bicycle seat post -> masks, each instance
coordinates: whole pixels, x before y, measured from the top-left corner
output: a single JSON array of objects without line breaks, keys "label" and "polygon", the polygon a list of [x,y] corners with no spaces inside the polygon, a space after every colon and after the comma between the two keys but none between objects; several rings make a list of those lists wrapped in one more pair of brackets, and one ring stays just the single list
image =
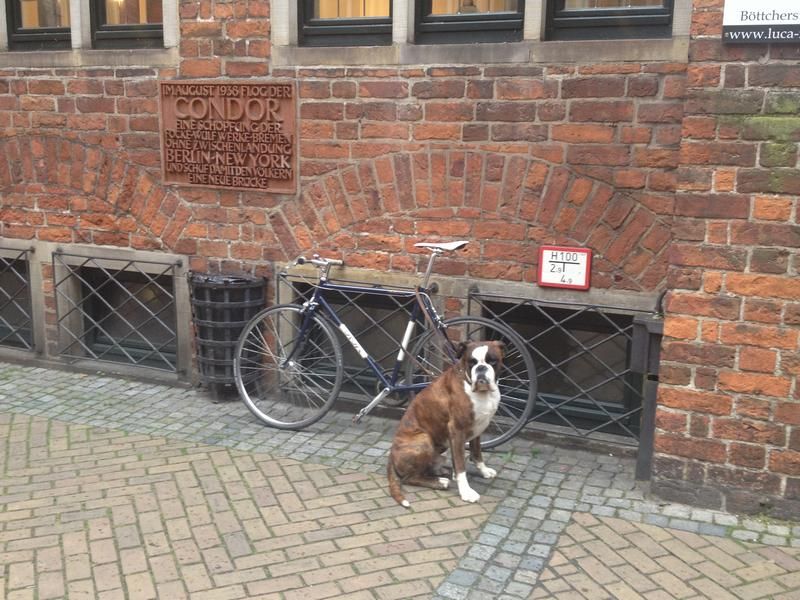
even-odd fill
[{"label": "bicycle seat post", "polygon": [[436,248],[432,248],[428,264],[424,275],[422,280],[421,287],[427,290],[428,286],[430,277],[431,276],[434,262],[437,255],[442,253],[443,251]]}]

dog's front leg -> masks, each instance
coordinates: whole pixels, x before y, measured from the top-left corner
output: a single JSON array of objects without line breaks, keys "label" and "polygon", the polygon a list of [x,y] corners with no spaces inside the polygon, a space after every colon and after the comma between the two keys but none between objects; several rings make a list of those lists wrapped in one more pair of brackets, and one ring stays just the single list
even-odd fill
[{"label": "dog's front leg", "polygon": [[497,474],[496,470],[489,467],[483,462],[480,442],[480,438],[477,437],[469,441],[470,449],[470,453],[472,461],[484,479],[493,479]]},{"label": "dog's front leg", "polygon": [[465,450],[466,438],[461,427],[451,422],[449,425],[449,434],[453,464],[453,472],[461,499],[467,502],[473,503],[479,501],[480,495],[470,487],[467,479],[466,470]]}]

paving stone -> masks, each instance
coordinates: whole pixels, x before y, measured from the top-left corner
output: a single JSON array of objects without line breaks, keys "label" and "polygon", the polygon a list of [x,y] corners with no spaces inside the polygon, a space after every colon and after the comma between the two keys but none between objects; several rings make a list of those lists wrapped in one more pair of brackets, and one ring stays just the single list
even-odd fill
[{"label": "paving stone", "polygon": [[463,505],[455,492],[409,489],[414,509],[406,512],[387,497],[383,471],[396,420],[371,416],[354,426],[348,413],[333,412],[303,432],[276,431],[260,426],[240,402],[213,403],[199,390],[0,363],[0,441],[28,439],[23,451],[0,455],[0,582],[6,597],[167,598],[217,599],[254,597],[379,599],[410,598],[468,599],[649,597],[724,598],[727,589],[746,597],[800,595],[800,525],[776,523],[646,499],[634,479],[632,459],[553,447],[516,438],[505,450],[486,452],[487,462],[499,470],[497,479],[487,482],[472,474],[472,483],[483,497],[476,505]]}]

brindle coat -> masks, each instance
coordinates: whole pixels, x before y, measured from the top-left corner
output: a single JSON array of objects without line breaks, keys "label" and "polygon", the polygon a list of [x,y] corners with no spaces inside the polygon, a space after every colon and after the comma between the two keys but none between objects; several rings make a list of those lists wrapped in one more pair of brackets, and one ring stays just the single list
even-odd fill
[{"label": "brindle coat", "polygon": [[460,345],[460,361],[449,368],[414,398],[400,422],[390,451],[387,472],[390,493],[395,500],[404,506],[410,506],[401,489],[401,482],[436,489],[446,489],[449,485],[449,480],[439,477],[437,470],[443,461],[442,454],[449,448],[451,452],[454,477],[465,472],[465,445],[469,442],[471,458],[485,476],[491,477],[495,473],[483,465],[480,441],[482,431],[474,432],[475,416],[473,404],[465,389],[465,383],[470,381],[469,361],[473,351],[480,346],[489,346],[485,359],[498,366],[502,360],[504,345],[500,342],[473,342]]}]

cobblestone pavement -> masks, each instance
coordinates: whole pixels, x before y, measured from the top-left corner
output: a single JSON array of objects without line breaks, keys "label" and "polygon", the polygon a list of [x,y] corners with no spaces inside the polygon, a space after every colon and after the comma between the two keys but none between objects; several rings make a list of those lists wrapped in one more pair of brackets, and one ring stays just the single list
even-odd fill
[{"label": "cobblestone pavement", "polygon": [[0,599],[105,598],[272,598],[435,599],[604,598],[800,598],[800,526],[663,503],[646,498],[633,480],[633,460],[517,440],[485,457],[500,475],[489,484],[474,476],[471,481],[483,497],[477,505],[462,504],[455,491],[409,490],[413,511],[400,508],[386,494],[383,472],[394,420],[372,416],[353,426],[347,413],[334,413],[304,432],[281,432],[260,426],[239,402],[214,403],[200,391],[97,375],[89,375],[0,363]]}]

